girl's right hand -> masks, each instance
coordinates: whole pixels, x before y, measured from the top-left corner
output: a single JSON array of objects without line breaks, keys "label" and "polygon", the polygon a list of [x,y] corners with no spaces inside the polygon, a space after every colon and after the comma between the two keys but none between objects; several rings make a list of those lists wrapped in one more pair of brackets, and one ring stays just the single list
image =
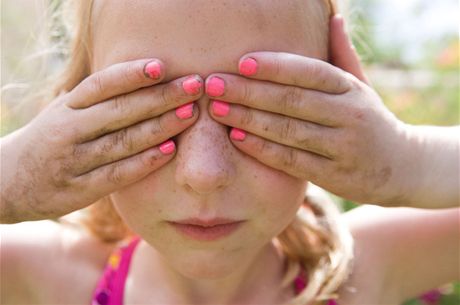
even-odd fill
[{"label": "girl's right hand", "polygon": [[165,74],[163,62],[156,60],[146,59],[116,64],[89,76],[71,91],[57,97],[35,118],[27,125],[1,140],[2,163],[1,184],[0,219],[1,223],[13,223],[28,220],[55,218],[85,207],[116,190],[143,178],[172,159],[175,151],[174,141],[168,140],[193,124],[198,116],[198,108],[191,103],[201,97],[203,80],[196,74],[160,84]]}]

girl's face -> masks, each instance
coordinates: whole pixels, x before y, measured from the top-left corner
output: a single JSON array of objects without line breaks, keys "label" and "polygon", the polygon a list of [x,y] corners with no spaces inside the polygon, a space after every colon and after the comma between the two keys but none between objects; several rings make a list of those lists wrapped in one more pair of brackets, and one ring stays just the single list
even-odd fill
[{"label": "girl's face", "polygon": [[[244,262],[252,258],[291,222],[303,200],[306,183],[264,165],[237,150],[229,139],[228,128],[212,120],[208,113],[209,99],[204,95],[196,104],[199,109],[199,119],[195,124],[177,137],[177,154],[173,160],[143,179],[110,195],[121,216],[130,227],[167,259],[173,268],[190,278],[217,278],[227,275]],[[278,1],[274,0],[244,1],[175,0],[161,1],[142,0],[124,1],[95,1],[93,16],[93,72],[115,63],[142,58],[158,58],[166,62],[166,81],[197,72],[203,79],[213,72],[237,73],[238,59],[247,52],[264,50],[289,52],[324,59],[327,52],[327,13],[321,1]],[[238,229],[228,236],[211,241],[199,241],[179,233],[168,223],[194,217],[204,219],[221,217],[244,221]]]}]

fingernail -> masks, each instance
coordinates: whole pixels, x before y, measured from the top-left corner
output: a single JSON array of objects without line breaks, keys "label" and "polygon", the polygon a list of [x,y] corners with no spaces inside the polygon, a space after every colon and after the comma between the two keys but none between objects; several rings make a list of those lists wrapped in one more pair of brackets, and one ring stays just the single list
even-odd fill
[{"label": "fingernail", "polygon": [[246,136],[246,132],[240,129],[236,128],[232,128],[230,135],[231,139],[238,141],[242,141],[244,140]]},{"label": "fingernail", "polygon": [[229,114],[230,110],[230,105],[227,103],[222,101],[214,100],[212,103],[212,108],[213,112],[216,116],[223,117]]},{"label": "fingernail", "polygon": [[213,78],[209,79],[206,85],[206,92],[208,95],[217,97],[223,95],[225,90],[225,84],[224,80],[218,77],[211,77]]},{"label": "fingernail", "polygon": [[158,79],[161,75],[161,66],[158,62],[154,61],[147,63],[144,68],[144,75],[149,78],[154,79]]},{"label": "fingernail", "polygon": [[196,77],[198,76],[190,76],[186,78],[182,84],[184,90],[187,94],[191,95],[195,95],[199,93],[202,86],[202,82]]},{"label": "fingernail", "polygon": [[175,143],[171,140],[169,140],[161,144],[159,148],[161,152],[165,155],[167,155],[172,154],[175,150]]},{"label": "fingernail", "polygon": [[247,76],[251,76],[256,74],[257,72],[258,65],[256,60],[252,58],[247,58],[239,63],[239,70],[242,75]]},{"label": "fingernail", "polygon": [[193,103],[189,103],[181,106],[177,108],[175,112],[177,117],[181,119],[187,119],[192,117],[193,115],[193,107],[194,107]]}]

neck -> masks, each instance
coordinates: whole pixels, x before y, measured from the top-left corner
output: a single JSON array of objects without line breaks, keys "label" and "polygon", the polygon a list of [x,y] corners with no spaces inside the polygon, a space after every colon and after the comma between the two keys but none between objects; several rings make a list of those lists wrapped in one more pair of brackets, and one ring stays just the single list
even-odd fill
[{"label": "neck", "polygon": [[[145,277],[140,282],[143,287],[147,283],[154,283],[164,297],[170,295],[163,301],[178,304],[198,304],[202,305],[215,304],[279,304],[291,297],[295,294],[290,286],[281,290],[281,281],[285,271],[284,259],[280,250],[276,248],[274,244],[270,243],[264,247],[250,259],[238,265],[230,275],[219,279],[193,279],[185,277],[170,266],[159,253],[145,242],[141,242],[138,250],[140,271],[146,275],[146,266],[151,270],[148,281]],[[144,291],[149,291],[152,287],[145,287]]]}]

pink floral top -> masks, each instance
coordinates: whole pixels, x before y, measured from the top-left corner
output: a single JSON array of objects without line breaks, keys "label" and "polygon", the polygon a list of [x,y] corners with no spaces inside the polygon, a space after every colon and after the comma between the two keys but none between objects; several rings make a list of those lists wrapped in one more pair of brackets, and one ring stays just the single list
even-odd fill
[{"label": "pink floral top", "polygon": [[[103,274],[99,281],[93,296],[91,305],[123,305],[125,282],[128,274],[131,258],[133,253],[140,240],[138,237],[134,237],[128,240],[112,253],[109,258]],[[296,293],[299,294],[307,285],[307,280],[304,271],[302,270],[294,281]],[[334,300],[330,300],[326,305],[338,305]]]}]

